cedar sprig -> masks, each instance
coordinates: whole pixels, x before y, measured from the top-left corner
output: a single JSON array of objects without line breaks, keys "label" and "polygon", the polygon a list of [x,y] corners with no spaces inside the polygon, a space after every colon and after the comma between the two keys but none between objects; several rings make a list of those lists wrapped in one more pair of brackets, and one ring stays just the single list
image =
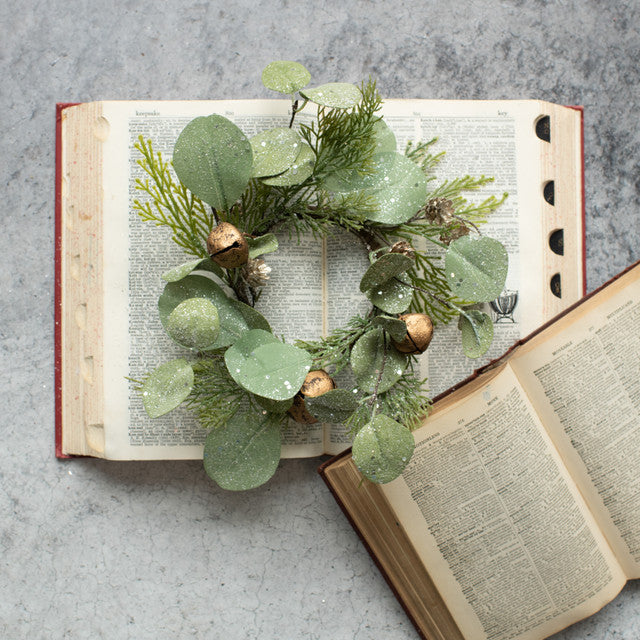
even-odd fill
[{"label": "cedar sprig", "polygon": [[[421,379],[415,376],[414,372],[409,368],[390,389],[375,396],[364,396],[358,408],[346,421],[345,425],[353,437],[364,426],[371,421],[372,409],[377,413],[383,414],[413,430],[422,425],[423,420],[428,414],[431,408],[431,399],[426,395],[427,391],[425,387],[426,379]],[[375,407],[370,406],[375,401]]]},{"label": "cedar sprig", "polygon": [[214,225],[214,214],[201,200],[196,197],[181,183],[173,178],[169,163],[164,160],[161,153],[154,150],[151,140],[146,140],[140,135],[134,147],[144,156],[136,162],[148,174],[146,179],[136,179],[136,188],[148,194],[152,201],[141,202],[138,199],[134,200],[133,207],[143,220],[155,222],[156,226],[168,226],[172,232],[172,240],[187,253],[196,257],[207,258],[206,245],[207,236]]},{"label": "cedar sprig", "polygon": [[192,363],[194,374],[194,384],[191,392],[187,400],[187,407],[195,412],[202,427],[208,429],[221,427],[242,407],[251,401],[250,394],[242,388],[233,380],[228,372],[222,355],[214,355],[207,358],[203,358]]},{"label": "cedar sprig", "polygon": [[358,315],[351,317],[345,326],[335,329],[327,336],[315,341],[296,340],[295,346],[304,349],[311,354],[313,361],[312,368],[317,369],[323,369],[330,368],[335,375],[349,365],[351,349],[358,339],[371,328],[373,315],[371,314],[366,317]]}]

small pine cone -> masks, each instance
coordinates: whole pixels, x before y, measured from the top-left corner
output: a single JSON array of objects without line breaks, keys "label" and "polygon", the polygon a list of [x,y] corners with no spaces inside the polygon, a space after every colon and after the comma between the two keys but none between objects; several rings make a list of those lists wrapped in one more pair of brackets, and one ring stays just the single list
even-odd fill
[{"label": "small pine cone", "polygon": [[391,246],[390,251],[392,253],[400,253],[412,259],[415,257],[415,251],[411,244],[406,241],[398,241]]},{"label": "small pine cone", "polygon": [[469,228],[465,226],[459,226],[446,230],[440,237],[440,241],[448,245],[453,241],[458,239],[469,234],[470,232]]},{"label": "small pine cone", "polygon": [[428,201],[425,207],[425,218],[437,225],[445,225],[450,223],[453,219],[454,209],[452,201],[445,198],[436,198]]},{"label": "small pine cone", "polygon": [[242,269],[242,277],[250,287],[255,288],[264,287],[269,279],[269,275],[271,271],[271,267],[267,266],[264,260],[260,259],[251,259],[251,257]]}]

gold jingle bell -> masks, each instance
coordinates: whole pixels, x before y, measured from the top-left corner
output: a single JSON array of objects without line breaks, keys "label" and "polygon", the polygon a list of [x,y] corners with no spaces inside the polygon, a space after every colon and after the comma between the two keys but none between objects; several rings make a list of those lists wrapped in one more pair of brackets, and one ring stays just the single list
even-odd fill
[{"label": "gold jingle bell", "polygon": [[238,230],[234,225],[226,222],[222,222],[213,228],[207,240],[207,250],[212,260],[220,266],[228,269],[239,267],[247,263],[249,256],[249,249],[247,241],[243,233]]},{"label": "gold jingle bell", "polygon": [[433,324],[431,319],[427,314],[419,313],[411,313],[399,316],[399,319],[403,321],[407,328],[407,334],[401,342],[392,341],[398,351],[408,354],[420,354],[427,350],[433,335]]}]

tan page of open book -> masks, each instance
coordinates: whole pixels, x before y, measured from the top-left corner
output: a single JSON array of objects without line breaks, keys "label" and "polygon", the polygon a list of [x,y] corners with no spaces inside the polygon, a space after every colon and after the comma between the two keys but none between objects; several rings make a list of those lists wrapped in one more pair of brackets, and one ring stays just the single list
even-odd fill
[{"label": "tan page of open book", "polygon": [[[63,269],[63,450],[70,453],[97,455],[120,459],[200,458],[203,432],[183,408],[154,421],[148,419],[126,375],[139,379],[160,363],[183,355],[164,334],[157,318],[156,302],[164,284],[158,276],[170,265],[185,261],[184,255],[167,240],[167,231],[139,220],[130,207],[137,196],[133,179],[141,176],[133,144],[139,134],[153,139],[155,148],[168,157],[178,131],[193,117],[217,111],[235,120],[247,134],[288,121],[286,101],[270,101],[166,102],[111,102],[80,105],[63,111],[63,170],[64,178],[62,251]],[[579,182],[580,162],[568,168],[580,138],[574,134],[579,121],[575,111],[558,109],[556,132],[574,130],[573,142],[564,144],[566,163],[553,159],[553,145],[540,140],[534,135],[535,118],[553,110],[553,105],[531,101],[389,101],[384,106],[402,149],[405,141],[442,135],[442,148],[449,152],[443,164],[444,178],[463,172],[496,174],[495,194],[508,190],[511,196],[487,229],[487,233],[500,235],[513,252],[509,286],[521,293],[514,326],[502,323],[492,357],[547,318],[558,302],[549,295],[545,270],[546,240],[541,192],[548,175],[572,181],[565,194]],[[321,308],[323,284],[314,284],[307,278],[323,255],[309,249],[308,259],[296,261],[277,254],[268,257],[273,264],[272,280],[263,297],[274,328],[280,334],[276,310],[283,310],[283,321],[289,319],[286,302],[291,296],[291,269],[297,263],[299,280],[306,285],[295,289],[297,311]],[[347,447],[350,440],[342,427],[301,429],[292,424],[285,435],[284,456],[317,455],[323,451],[335,453]],[[449,363],[454,352],[457,367],[441,365],[435,340],[431,350],[431,393],[437,393],[466,375],[478,362],[464,363],[464,358],[444,340],[440,351]],[[344,295],[346,290],[357,291],[360,274],[356,268],[346,277],[339,269],[325,287],[325,307],[333,305],[333,285],[342,291],[329,327],[342,324],[341,313],[356,308],[352,298]],[[297,314],[297,337],[320,335],[324,318],[319,314]],[[579,295],[581,284],[563,286],[563,306]],[[574,203],[562,216],[581,227],[581,215]],[[563,269],[578,272],[580,268],[565,266],[572,260],[566,251]],[[491,146],[481,142],[485,131],[491,131]],[[439,372],[453,373],[455,379],[437,379]],[[321,323],[316,331],[305,325],[304,320]],[[450,328],[459,351],[457,331]],[[332,268],[345,257],[331,260]],[[565,233],[565,246],[573,234]],[[278,287],[288,280],[290,289]]]},{"label": "tan page of open book", "polygon": [[518,350],[511,363],[568,467],[630,579],[640,577],[640,422],[640,267],[636,267],[558,321]]},{"label": "tan page of open book", "polygon": [[625,575],[512,370],[508,367],[494,371],[454,394],[415,433],[416,451],[401,478],[380,487],[411,541],[466,640],[539,640],[593,613],[614,597],[625,583]]}]

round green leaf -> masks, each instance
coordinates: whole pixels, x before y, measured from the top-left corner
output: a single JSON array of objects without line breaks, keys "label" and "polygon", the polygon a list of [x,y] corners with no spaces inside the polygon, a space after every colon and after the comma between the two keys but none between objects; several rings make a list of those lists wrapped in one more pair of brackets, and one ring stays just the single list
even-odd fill
[{"label": "round green leaf", "polygon": [[225,352],[225,363],[230,374],[237,383],[251,393],[274,400],[285,400],[293,397],[300,389],[311,366],[311,356],[304,350],[281,342],[272,334],[260,329],[255,329],[247,332]]},{"label": "round green leaf", "polygon": [[373,482],[378,483],[387,483],[400,476],[412,457],[415,445],[414,438],[410,431],[399,423],[384,415],[379,414],[360,430],[353,441],[352,454],[355,463],[363,475]]},{"label": "round green leaf", "polygon": [[466,356],[470,358],[477,358],[484,354],[490,346],[493,339],[494,327],[492,320],[487,314],[478,310],[470,310],[463,312],[460,316],[458,326],[461,331],[461,338],[463,350]]},{"label": "round green leaf", "polygon": [[254,308],[242,302],[235,300],[230,300],[232,306],[238,311],[239,311],[247,325],[248,329],[261,329],[271,333],[271,328],[267,319]]},{"label": "round green leaf", "polygon": [[262,72],[262,82],[266,88],[285,94],[292,94],[307,85],[311,78],[311,75],[305,67],[299,63],[288,61],[274,61],[267,65]]},{"label": "round green leaf", "polygon": [[302,96],[310,101],[320,105],[332,108],[345,109],[356,106],[362,100],[362,93],[358,87],[349,83],[329,83],[299,92]]},{"label": "round green leaf", "polygon": [[449,246],[445,255],[445,270],[448,284],[453,294],[462,299],[472,302],[488,302],[498,297],[504,288],[508,267],[508,255],[503,245],[496,240],[485,236],[465,236],[452,242]]},{"label": "round green leaf", "polygon": [[385,316],[378,316],[373,319],[372,323],[383,328],[390,336],[395,341],[399,343],[403,341],[407,333],[407,325],[403,321],[393,317]]},{"label": "round green leaf", "polygon": [[269,412],[277,414],[284,414],[290,409],[293,404],[293,398],[281,401],[280,401],[253,395],[254,399],[260,407]]},{"label": "round green leaf", "polygon": [[385,224],[396,225],[406,222],[425,204],[427,192],[427,178],[421,169],[413,162],[405,156],[396,152],[379,154],[378,158],[376,175],[371,180],[372,186],[366,189],[376,200],[379,208],[367,216],[369,220]]},{"label": "round green leaf", "polygon": [[370,265],[361,280],[360,287],[361,292],[364,292],[375,287],[379,287],[390,280],[405,272],[413,266],[414,260],[403,254],[399,253],[386,253]]},{"label": "round green leaf", "polygon": [[303,182],[312,175],[315,162],[315,154],[308,144],[302,143],[300,152],[292,165],[280,175],[262,179],[265,184],[272,186],[292,186]]},{"label": "round green leaf", "polygon": [[262,255],[274,252],[278,250],[278,241],[276,237],[272,232],[256,238],[246,238],[249,246],[249,258],[254,259]]},{"label": "round green leaf", "polygon": [[388,343],[381,328],[376,328],[364,334],[355,344],[351,352],[350,361],[351,367],[357,379],[360,389],[366,393],[371,393],[377,389],[378,393],[382,393],[391,388],[402,375],[407,365],[407,357],[398,351],[395,347]]},{"label": "round green leaf", "polygon": [[305,398],[305,404],[308,412],[321,422],[328,423],[343,423],[348,419],[359,406],[358,398],[351,390],[343,389],[334,389],[316,397],[309,397]]},{"label": "round green leaf", "polygon": [[167,319],[166,330],[170,337],[179,344],[192,349],[205,350],[212,348],[216,341],[220,330],[220,324],[218,311],[211,301],[203,298],[190,298],[177,305],[169,315]]},{"label": "round green leaf", "polygon": [[370,289],[365,292],[366,297],[378,308],[386,313],[393,314],[398,314],[404,312],[411,304],[413,297],[413,289],[408,285],[396,279],[393,279],[380,286]]},{"label": "round green leaf", "polygon": [[297,131],[289,128],[274,128],[260,133],[254,136],[250,140],[253,153],[253,162],[252,177],[259,177],[274,176],[280,174],[290,168],[298,156],[302,146],[302,141]]},{"label": "round green leaf", "polygon": [[183,130],[177,140],[174,148],[173,165],[178,178],[194,195],[218,210],[228,210],[241,195],[248,183],[251,176],[253,161],[251,146],[247,138],[237,126],[225,117],[215,114],[210,116],[194,118]]},{"label": "round green leaf", "polygon": [[180,280],[193,271],[198,268],[198,267],[203,260],[201,258],[179,265],[167,271],[161,275],[162,279],[168,282],[174,282]]},{"label": "round green leaf", "polygon": [[228,297],[221,287],[206,276],[191,274],[176,282],[171,282],[166,285],[158,303],[160,319],[166,331],[169,315],[183,301],[192,298],[206,298],[217,308],[220,322],[220,333],[212,348],[222,348],[234,343],[238,338],[251,328],[246,316],[248,312],[242,307],[241,303]]},{"label": "round green leaf", "polygon": [[220,487],[229,490],[247,490],[262,485],[272,477],[277,468],[280,457],[281,445],[279,422],[271,417],[237,412],[223,427],[212,429],[205,441],[203,460],[205,471]]},{"label": "round green leaf", "polygon": [[395,152],[397,148],[396,136],[383,119],[378,119],[373,126],[373,133],[376,143],[376,153]]},{"label": "round green leaf", "polygon": [[152,418],[156,418],[165,414],[177,407],[189,396],[194,383],[194,375],[192,367],[184,359],[177,359],[161,365],[153,371],[145,381],[142,388],[143,405],[148,415]]}]

